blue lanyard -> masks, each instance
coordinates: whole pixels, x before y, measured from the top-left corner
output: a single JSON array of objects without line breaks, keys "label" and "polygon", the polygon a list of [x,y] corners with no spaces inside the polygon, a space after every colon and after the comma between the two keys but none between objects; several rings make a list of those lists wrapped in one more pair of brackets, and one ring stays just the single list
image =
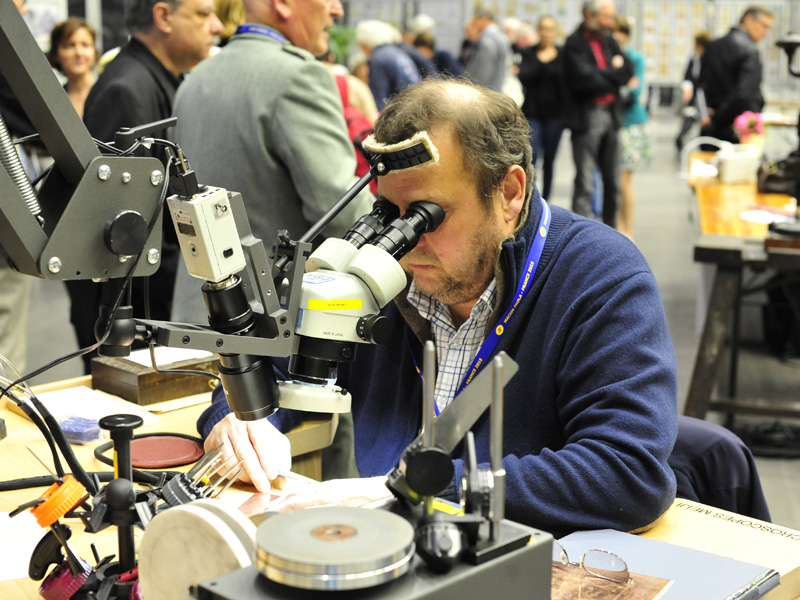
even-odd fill
[{"label": "blue lanyard", "polygon": [[252,33],[262,35],[274,40],[282,44],[288,43],[287,38],[278,32],[272,29],[262,25],[252,24],[247,24],[238,26],[234,35],[248,33]]},{"label": "blue lanyard", "polygon": [[[481,345],[456,392],[455,397],[469,384],[497,346],[516,310],[529,291],[544,248],[546,238],[549,232],[551,211],[546,202],[540,197],[542,211],[535,236],[526,260],[526,268],[519,281],[518,286],[511,304],[497,324]],[[411,354],[420,379],[425,377]],[[435,405],[435,414],[439,416],[439,408]]]}]

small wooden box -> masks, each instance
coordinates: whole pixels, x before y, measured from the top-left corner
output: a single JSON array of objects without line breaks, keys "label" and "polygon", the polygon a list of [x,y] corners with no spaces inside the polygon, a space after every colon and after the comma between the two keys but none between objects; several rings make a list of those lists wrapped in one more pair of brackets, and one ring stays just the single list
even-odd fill
[{"label": "small wooden box", "polygon": [[120,397],[140,405],[147,405],[210,391],[209,378],[201,375],[173,374],[162,371],[173,369],[191,369],[217,373],[219,359],[217,355],[212,355],[205,358],[185,360],[159,367],[162,373],[156,373],[152,366],[146,367],[125,358],[107,357],[93,358],[91,362],[92,387]]}]

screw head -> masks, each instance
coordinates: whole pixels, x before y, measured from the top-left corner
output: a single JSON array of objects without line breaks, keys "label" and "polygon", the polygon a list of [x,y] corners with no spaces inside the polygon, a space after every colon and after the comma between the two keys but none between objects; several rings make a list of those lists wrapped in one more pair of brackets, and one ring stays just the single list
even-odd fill
[{"label": "screw head", "polygon": [[122,175],[122,182],[124,183],[128,183],[130,182],[132,177],[130,173],[128,172],[123,172]]},{"label": "screw head", "polygon": [[386,169],[386,167],[384,163],[381,162],[377,164],[377,169],[379,173],[383,173]]},{"label": "screw head", "polygon": [[150,178],[151,184],[155,186],[160,184],[163,180],[163,174],[160,170],[156,170],[152,172]]},{"label": "screw head", "polygon": [[57,257],[51,257],[48,261],[48,270],[52,273],[59,273],[62,267],[62,261]]},{"label": "screw head", "polygon": [[217,339],[215,343],[216,346],[218,347],[222,347],[223,345],[223,340],[221,339]]},{"label": "screw head", "polygon": [[147,254],[147,260],[149,264],[156,264],[160,258],[160,254],[159,250],[155,248],[151,248]]},{"label": "screw head", "polygon": [[189,336],[183,336],[181,341],[182,341],[183,344],[188,345],[190,342],[191,341]]},{"label": "screw head", "polygon": [[108,180],[111,174],[111,168],[107,165],[101,165],[98,169],[98,178],[103,181]]}]

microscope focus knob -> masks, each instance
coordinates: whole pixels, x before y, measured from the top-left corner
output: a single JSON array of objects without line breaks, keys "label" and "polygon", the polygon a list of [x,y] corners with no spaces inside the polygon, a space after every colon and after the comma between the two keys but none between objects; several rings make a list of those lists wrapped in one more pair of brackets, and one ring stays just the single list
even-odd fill
[{"label": "microscope focus knob", "polygon": [[107,247],[115,254],[125,256],[132,256],[140,253],[144,247],[149,234],[148,225],[142,215],[135,211],[127,210],[119,213],[107,221],[104,231],[104,240]]},{"label": "microscope focus knob", "polygon": [[356,328],[356,332],[361,339],[367,342],[375,344],[382,344],[388,342],[391,336],[391,325],[386,317],[379,315],[368,315],[359,319]]}]

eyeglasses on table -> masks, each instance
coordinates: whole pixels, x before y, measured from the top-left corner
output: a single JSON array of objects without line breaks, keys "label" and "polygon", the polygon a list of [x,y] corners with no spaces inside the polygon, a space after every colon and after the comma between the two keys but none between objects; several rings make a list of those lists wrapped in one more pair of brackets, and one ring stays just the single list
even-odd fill
[{"label": "eyeglasses on table", "polygon": [[606,550],[598,549],[591,549],[584,553],[579,562],[570,562],[567,553],[561,544],[554,539],[552,547],[552,563],[554,567],[565,569],[569,566],[579,567],[592,576],[626,585],[633,583],[627,565],[623,559],[615,554]]}]

